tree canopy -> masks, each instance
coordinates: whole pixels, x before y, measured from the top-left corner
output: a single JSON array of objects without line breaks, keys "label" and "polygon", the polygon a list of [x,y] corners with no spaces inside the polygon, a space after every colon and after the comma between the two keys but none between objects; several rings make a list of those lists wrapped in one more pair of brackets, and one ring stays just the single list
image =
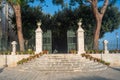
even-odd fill
[{"label": "tree canopy", "polygon": [[[93,29],[94,32],[94,39],[93,37],[94,44],[93,48],[94,50],[98,50],[98,41],[100,37],[100,33],[102,25],[103,19],[103,17],[107,9],[107,7],[111,6],[117,1],[115,0],[70,0],[70,6],[73,5],[75,5],[75,3],[78,3],[80,7],[81,6],[87,5],[91,7],[92,11],[91,13],[94,15],[95,20],[94,24],[95,22],[95,29],[93,26],[94,30]],[[65,1],[63,0],[52,0],[57,2],[55,3],[58,4],[58,3],[61,5],[63,5]],[[98,3],[99,2],[101,1],[104,3],[100,3],[103,5],[101,6],[99,6]],[[61,1],[63,2],[61,3],[58,2]]]},{"label": "tree canopy", "polygon": [[[88,48],[92,48],[90,47],[93,46],[93,32],[95,28],[95,19],[93,14],[91,14],[92,12],[91,6],[87,5],[83,5],[78,7],[74,9],[73,9],[66,7],[62,9],[63,10],[57,12],[52,16],[48,14],[43,13],[41,7],[31,7],[28,5],[22,5],[22,21],[24,38],[26,39],[30,39],[34,34],[34,32],[36,28],[37,27],[36,22],[41,19],[42,23],[42,28],[45,32],[47,29],[51,29],[57,34],[55,35],[60,35],[63,30],[64,33],[64,31],[72,29],[72,30],[76,31],[78,27],[77,23],[80,18],[82,18],[83,22],[82,20],[83,25],[82,26],[85,31],[85,44],[86,44]],[[113,6],[109,6],[106,11],[106,14],[105,14],[103,19],[101,31],[100,36],[101,37],[103,36],[105,32],[111,32],[115,29],[117,29],[120,23],[120,14],[119,9]],[[80,4],[84,4],[82,3],[80,2]],[[79,0],[82,1],[83,3],[83,0]],[[99,9],[101,8],[100,6]],[[74,0],[76,1],[78,0]]]},{"label": "tree canopy", "polygon": [[[93,44],[93,33],[94,35],[93,31],[95,27],[95,20],[93,14],[91,14],[92,11],[90,6],[81,6],[73,10],[72,10],[68,8],[66,8],[61,11],[56,12],[52,17],[51,15],[42,13],[41,8],[39,7],[31,7],[27,5],[23,6],[22,7],[22,16],[23,26],[23,30],[24,38],[26,39],[30,39],[34,34],[34,32],[37,26],[36,24],[39,19],[41,19],[42,23],[42,28],[45,32],[47,29],[51,29],[57,34],[55,35],[60,35],[62,31],[72,30],[76,31],[78,27],[77,23],[80,18],[84,19],[82,21],[83,25],[82,26],[85,31],[85,42],[89,47],[90,49]],[[115,29],[117,29],[120,23],[120,13],[118,9],[119,8],[117,8],[113,6],[108,8],[107,9],[104,19],[103,17],[103,20],[102,27],[100,35],[101,38],[103,36],[105,32],[111,32]],[[30,14],[27,14],[28,13]]]}]

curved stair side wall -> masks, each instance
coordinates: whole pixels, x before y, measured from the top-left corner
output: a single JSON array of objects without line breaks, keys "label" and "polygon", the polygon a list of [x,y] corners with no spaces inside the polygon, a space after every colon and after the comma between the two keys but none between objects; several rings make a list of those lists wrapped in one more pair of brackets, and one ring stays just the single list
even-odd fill
[{"label": "curved stair side wall", "polygon": [[120,54],[89,54],[94,57],[99,58],[107,62],[110,62],[110,66],[120,66]]},{"label": "curved stair side wall", "polygon": [[25,58],[29,57],[31,55],[0,55],[0,67],[4,67],[2,66],[6,65],[7,62],[8,67],[16,67],[17,66],[17,62],[22,59]]}]

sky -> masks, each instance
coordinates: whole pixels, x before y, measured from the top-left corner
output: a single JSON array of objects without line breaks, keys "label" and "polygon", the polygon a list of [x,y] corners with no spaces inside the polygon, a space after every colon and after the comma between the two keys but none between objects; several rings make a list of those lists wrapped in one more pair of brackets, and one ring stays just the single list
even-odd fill
[{"label": "sky", "polygon": [[[115,49],[116,47],[117,42],[116,37],[116,31],[118,33],[119,39],[118,37],[119,50],[120,48],[120,25],[119,28],[115,30],[112,32],[108,32],[104,34],[104,37],[99,40],[99,45],[100,43],[99,48],[102,49],[103,49],[103,42],[104,40],[108,40],[108,48],[111,49]],[[52,0],[46,0],[46,2],[47,6],[46,7],[44,3],[43,7],[43,11],[44,13],[53,15],[55,12],[56,10],[56,12],[62,8],[60,6],[56,6],[52,4]],[[120,0],[117,0],[117,3],[114,5],[119,8],[120,11]],[[30,5],[34,6],[40,5],[42,4],[38,2],[36,2]],[[65,0],[68,1],[70,0]],[[112,46],[112,47],[111,48],[111,46]]]},{"label": "sky", "polygon": [[[99,42],[100,45],[99,46],[100,49],[103,49],[103,41],[106,40],[108,41],[108,49],[110,50],[117,49],[117,42],[118,44],[118,47],[120,51],[120,25],[119,28],[114,30],[113,32],[108,32],[104,34],[103,38],[100,39]],[[119,12],[120,10],[120,0],[117,0],[117,3],[114,5],[119,8]],[[118,42],[117,41],[117,35],[118,37]],[[118,35],[115,34],[118,33]]]},{"label": "sky", "polygon": [[[38,1],[36,1],[34,3],[31,4],[33,6],[43,5],[43,11],[44,13],[53,15],[55,11],[57,11],[61,9],[61,7],[60,6],[57,6],[52,4],[52,0],[46,0],[46,5],[44,4],[39,3]],[[117,2],[116,5],[120,9],[120,0],[117,0]],[[70,0],[65,0],[66,2]],[[47,5],[47,6],[46,6]]]}]

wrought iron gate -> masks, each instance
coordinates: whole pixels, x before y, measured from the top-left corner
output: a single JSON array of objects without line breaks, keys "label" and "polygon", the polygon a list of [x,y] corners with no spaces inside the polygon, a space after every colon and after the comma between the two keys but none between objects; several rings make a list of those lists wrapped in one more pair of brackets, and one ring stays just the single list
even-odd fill
[{"label": "wrought iron gate", "polygon": [[52,50],[52,35],[51,30],[47,30],[47,32],[44,32],[43,35],[43,50],[46,50],[50,52],[51,54]]},{"label": "wrought iron gate", "polygon": [[67,42],[68,52],[70,52],[72,50],[77,50],[77,40],[76,33],[74,31],[70,30],[68,31],[67,32]]}]

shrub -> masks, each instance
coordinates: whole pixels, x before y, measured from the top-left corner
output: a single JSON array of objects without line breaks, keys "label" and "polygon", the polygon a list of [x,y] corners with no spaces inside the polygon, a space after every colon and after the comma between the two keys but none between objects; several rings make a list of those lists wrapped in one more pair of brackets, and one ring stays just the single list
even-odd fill
[{"label": "shrub", "polygon": [[88,58],[91,60],[93,60],[93,57],[91,56]]},{"label": "shrub", "polygon": [[98,61],[95,59],[97,58],[92,59],[94,60],[94,62]]},{"label": "shrub", "polygon": [[43,53],[44,54],[48,54],[50,52],[47,50],[43,50],[42,54]]},{"label": "shrub", "polygon": [[88,51],[87,49],[86,53],[90,53],[89,49]]},{"label": "shrub", "polygon": [[85,54],[81,54],[82,57],[85,57]]},{"label": "shrub", "polygon": [[105,61],[104,60],[100,60],[100,63],[105,64]]},{"label": "shrub", "polygon": [[91,56],[87,54],[86,56],[85,54],[86,59],[87,59]]},{"label": "shrub", "polygon": [[77,54],[77,51],[75,50],[70,50],[70,53],[73,54]]},{"label": "shrub", "polygon": [[[25,63],[32,60],[33,59],[37,58],[41,56],[41,53],[37,54],[27,57],[29,58],[24,58],[16,63],[19,64],[17,65]],[[42,55],[43,55],[43,54],[42,53]]]},{"label": "shrub", "polygon": [[94,51],[92,50],[90,50],[90,53],[94,53]]},{"label": "shrub", "polygon": [[102,50],[97,51],[100,53],[101,53],[104,51]]},{"label": "shrub", "polygon": [[0,54],[3,55],[10,55],[12,53],[9,51],[1,51]]},{"label": "shrub", "polygon": [[103,63],[108,66],[111,64],[108,62]]},{"label": "shrub", "polygon": [[83,53],[85,54],[81,54],[81,56],[86,58],[87,59],[93,60],[95,62],[100,62],[101,63],[109,66],[111,64],[109,62],[105,62],[105,61],[98,58],[92,57],[91,55],[87,54]]}]

